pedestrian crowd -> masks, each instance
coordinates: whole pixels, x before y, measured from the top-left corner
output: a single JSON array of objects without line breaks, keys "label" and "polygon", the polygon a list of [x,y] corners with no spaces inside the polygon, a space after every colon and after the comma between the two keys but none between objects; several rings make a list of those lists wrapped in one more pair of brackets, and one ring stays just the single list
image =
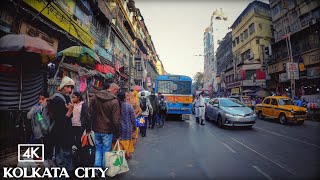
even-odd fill
[{"label": "pedestrian crowd", "polygon": [[44,166],[49,167],[65,167],[69,174],[73,174],[73,170],[78,167],[85,167],[90,166],[107,168],[106,161],[106,153],[113,150],[117,141],[121,149],[125,151],[125,158],[128,160],[132,158],[135,150],[140,132],[142,137],[146,137],[148,128],[153,130],[157,124],[159,128],[163,128],[165,123],[167,108],[167,103],[164,97],[160,92],[157,97],[153,92],[149,96],[143,91],[139,93],[134,90],[130,92],[121,91],[118,85],[114,83],[107,84],[104,90],[95,92],[93,96],[89,100],[84,100],[82,94],[74,91],[75,82],[70,78],[65,76],[62,80],[58,91],[50,97],[45,93],[39,94],[39,102],[26,114],[30,120],[33,134],[31,141],[34,143],[40,143],[45,145],[45,157]]}]

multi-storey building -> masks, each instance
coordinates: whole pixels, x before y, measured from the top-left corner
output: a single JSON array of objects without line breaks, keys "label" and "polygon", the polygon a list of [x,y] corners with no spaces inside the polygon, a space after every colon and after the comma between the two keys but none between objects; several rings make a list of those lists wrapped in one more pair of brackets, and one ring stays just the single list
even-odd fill
[{"label": "multi-storey building", "polygon": [[157,63],[157,70],[159,73],[159,75],[164,75],[164,67],[162,61],[158,60]]},{"label": "multi-storey building", "polygon": [[213,37],[210,31],[210,28],[206,28],[205,32],[204,33],[204,40],[203,38],[204,44],[204,52],[203,56],[204,58],[204,80],[203,78],[204,84],[204,89],[212,89],[212,84],[211,80],[213,73],[212,68],[212,64],[213,62],[211,52],[212,54],[212,49],[213,43],[212,41]]},{"label": "multi-storey building", "polygon": [[[90,92],[102,88],[110,81],[118,83],[122,89],[129,89],[136,82],[146,81],[145,86],[152,90],[153,81],[158,73],[156,67],[158,59],[156,51],[140,12],[135,6],[133,0],[63,0],[59,1],[35,0],[23,0],[19,1],[3,0],[0,7],[0,38],[9,34],[23,34],[40,38],[48,43],[54,51],[59,52],[72,46],[79,46],[91,48],[100,58],[74,57],[58,57],[48,66],[44,63],[36,62],[37,66],[30,62],[41,58],[37,54],[25,53],[19,54],[20,59],[24,58],[31,61],[20,61],[11,65],[4,60],[2,55],[0,59],[0,84],[11,84],[4,89],[0,87],[0,103],[1,115],[6,120],[1,122],[1,127],[8,129],[15,129],[11,113],[13,108],[21,111],[21,116],[34,105],[38,102],[40,92],[47,90],[49,94],[53,94],[57,89],[62,76],[67,75],[75,80],[75,90],[84,94],[88,103]],[[16,143],[25,143],[30,137],[25,136],[17,137],[22,134],[13,132],[2,138],[7,146],[12,145],[16,147]],[[21,74],[15,73],[18,62],[27,70],[20,69]],[[143,69],[140,79],[136,78],[135,66],[138,70]]]},{"label": "multi-storey building", "polygon": [[217,90],[218,96],[227,96],[227,94],[225,90],[227,79],[229,80],[232,75],[233,77],[233,64],[232,43],[232,33],[228,32],[226,35],[218,44],[219,45],[216,52],[217,70],[216,80],[218,86]]},{"label": "multi-storey building", "polygon": [[[315,95],[320,93],[319,88],[320,90],[320,44],[319,40],[320,18],[320,1],[314,0],[269,0],[272,14],[272,20],[274,31],[275,43],[272,44],[272,48],[271,55],[268,62],[268,72],[270,79],[268,82],[268,87],[273,91],[290,96],[290,95],[295,94],[297,96],[306,96],[311,101],[315,99]],[[299,75],[294,82],[290,82],[291,77],[287,75],[286,66],[287,62],[298,63],[298,67]],[[295,89],[294,94],[292,90]],[[291,58],[291,53],[292,55],[292,61]]]},{"label": "multi-storey building", "polygon": [[234,71],[233,76],[227,77],[226,82],[226,89],[232,93],[232,94],[236,94],[240,93],[244,90],[256,90],[260,87],[264,87],[266,84],[266,77],[264,68],[265,64],[264,48],[268,46],[272,42],[271,21],[271,17],[270,8],[268,4],[258,1],[252,1],[238,17],[232,25],[232,47],[234,62]]},{"label": "multi-storey building", "polygon": [[[133,0],[112,0],[90,1],[78,1],[74,0],[66,1],[39,1],[25,0],[18,6],[12,1],[6,1],[6,6],[1,8],[1,23],[0,36],[10,33],[28,34],[30,28],[46,36],[46,40],[51,43],[52,41],[55,50],[60,51],[73,45],[82,45],[88,47],[97,52],[104,64],[110,66],[108,68],[114,75],[113,81],[119,83],[122,88],[127,88],[134,82],[135,66],[135,56],[138,51],[144,53],[147,58],[145,59],[151,66],[152,74],[158,74],[158,71],[153,71],[156,67],[157,60],[153,57],[156,53],[153,43],[145,25],[139,9],[136,8]],[[5,8],[16,7],[22,9],[15,16]],[[28,21],[28,19],[33,19],[33,21]],[[37,36],[35,32],[32,36]],[[132,81],[129,83],[130,77]]]}]

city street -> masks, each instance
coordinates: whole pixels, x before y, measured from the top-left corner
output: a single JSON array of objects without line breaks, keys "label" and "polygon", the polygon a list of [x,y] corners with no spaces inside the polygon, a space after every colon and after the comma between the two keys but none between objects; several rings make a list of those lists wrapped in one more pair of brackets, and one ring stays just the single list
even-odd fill
[{"label": "city street", "polygon": [[231,178],[244,179],[285,179],[300,178],[307,179],[319,177],[320,159],[320,147],[319,136],[320,124],[316,122],[306,121],[302,126],[292,125],[283,126],[277,123],[265,120],[258,120],[253,129],[239,128],[235,128],[219,129],[213,122],[206,122],[206,126],[201,126],[195,123],[194,116],[192,120],[183,122],[177,121],[168,121],[163,129],[156,128],[153,130],[148,130],[146,138],[140,138],[138,144],[134,157],[129,162],[130,171],[116,177],[120,179],[140,179],[144,178],[151,179],[187,178],[208,179],[227,179]]}]

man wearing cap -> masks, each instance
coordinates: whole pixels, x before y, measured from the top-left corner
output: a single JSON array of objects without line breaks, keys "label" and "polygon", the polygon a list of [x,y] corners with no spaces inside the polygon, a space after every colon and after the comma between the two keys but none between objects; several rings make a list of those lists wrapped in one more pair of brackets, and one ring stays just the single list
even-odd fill
[{"label": "man wearing cap", "polygon": [[50,103],[50,110],[52,113],[54,125],[52,128],[50,135],[50,139],[52,144],[55,148],[55,162],[58,167],[65,167],[69,173],[73,174],[72,173],[73,168],[72,163],[72,135],[71,131],[72,127],[71,117],[72,119],[73,105],[71,104],[70,95],[71,95],[75,85],[74,81],[70,77],[64,76],[59,87],[59,91],[53,95],[53,98]]}]

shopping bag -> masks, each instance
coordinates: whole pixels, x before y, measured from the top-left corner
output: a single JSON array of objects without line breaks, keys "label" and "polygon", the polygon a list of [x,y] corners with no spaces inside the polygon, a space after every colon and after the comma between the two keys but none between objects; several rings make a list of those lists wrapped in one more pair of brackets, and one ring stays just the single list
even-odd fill
[{"label": "shopping bag", "polygon": [[140,116],[136,118],[136,126],[138,127],[142,127],[146,126],[146,122],[147,118],[143,116]]},{"label": "shopping bag", "polygon": [[95,132],[91,131],[88,133],[86,131],[85,129],[81,138],[81,141],[82,147],[89,146],[95,146],[94,133]]},{"label": "shopping bag", "polygon": [[115,175],[123,173],[129,171],[129,169],[126,158],[125,157],[125,151],[120,149],[120,144],[118,139],[112,151],[110,152],[106,152],[105,157],[105,164],[108,169],[106,173],[108,177],[114,177]]}]

